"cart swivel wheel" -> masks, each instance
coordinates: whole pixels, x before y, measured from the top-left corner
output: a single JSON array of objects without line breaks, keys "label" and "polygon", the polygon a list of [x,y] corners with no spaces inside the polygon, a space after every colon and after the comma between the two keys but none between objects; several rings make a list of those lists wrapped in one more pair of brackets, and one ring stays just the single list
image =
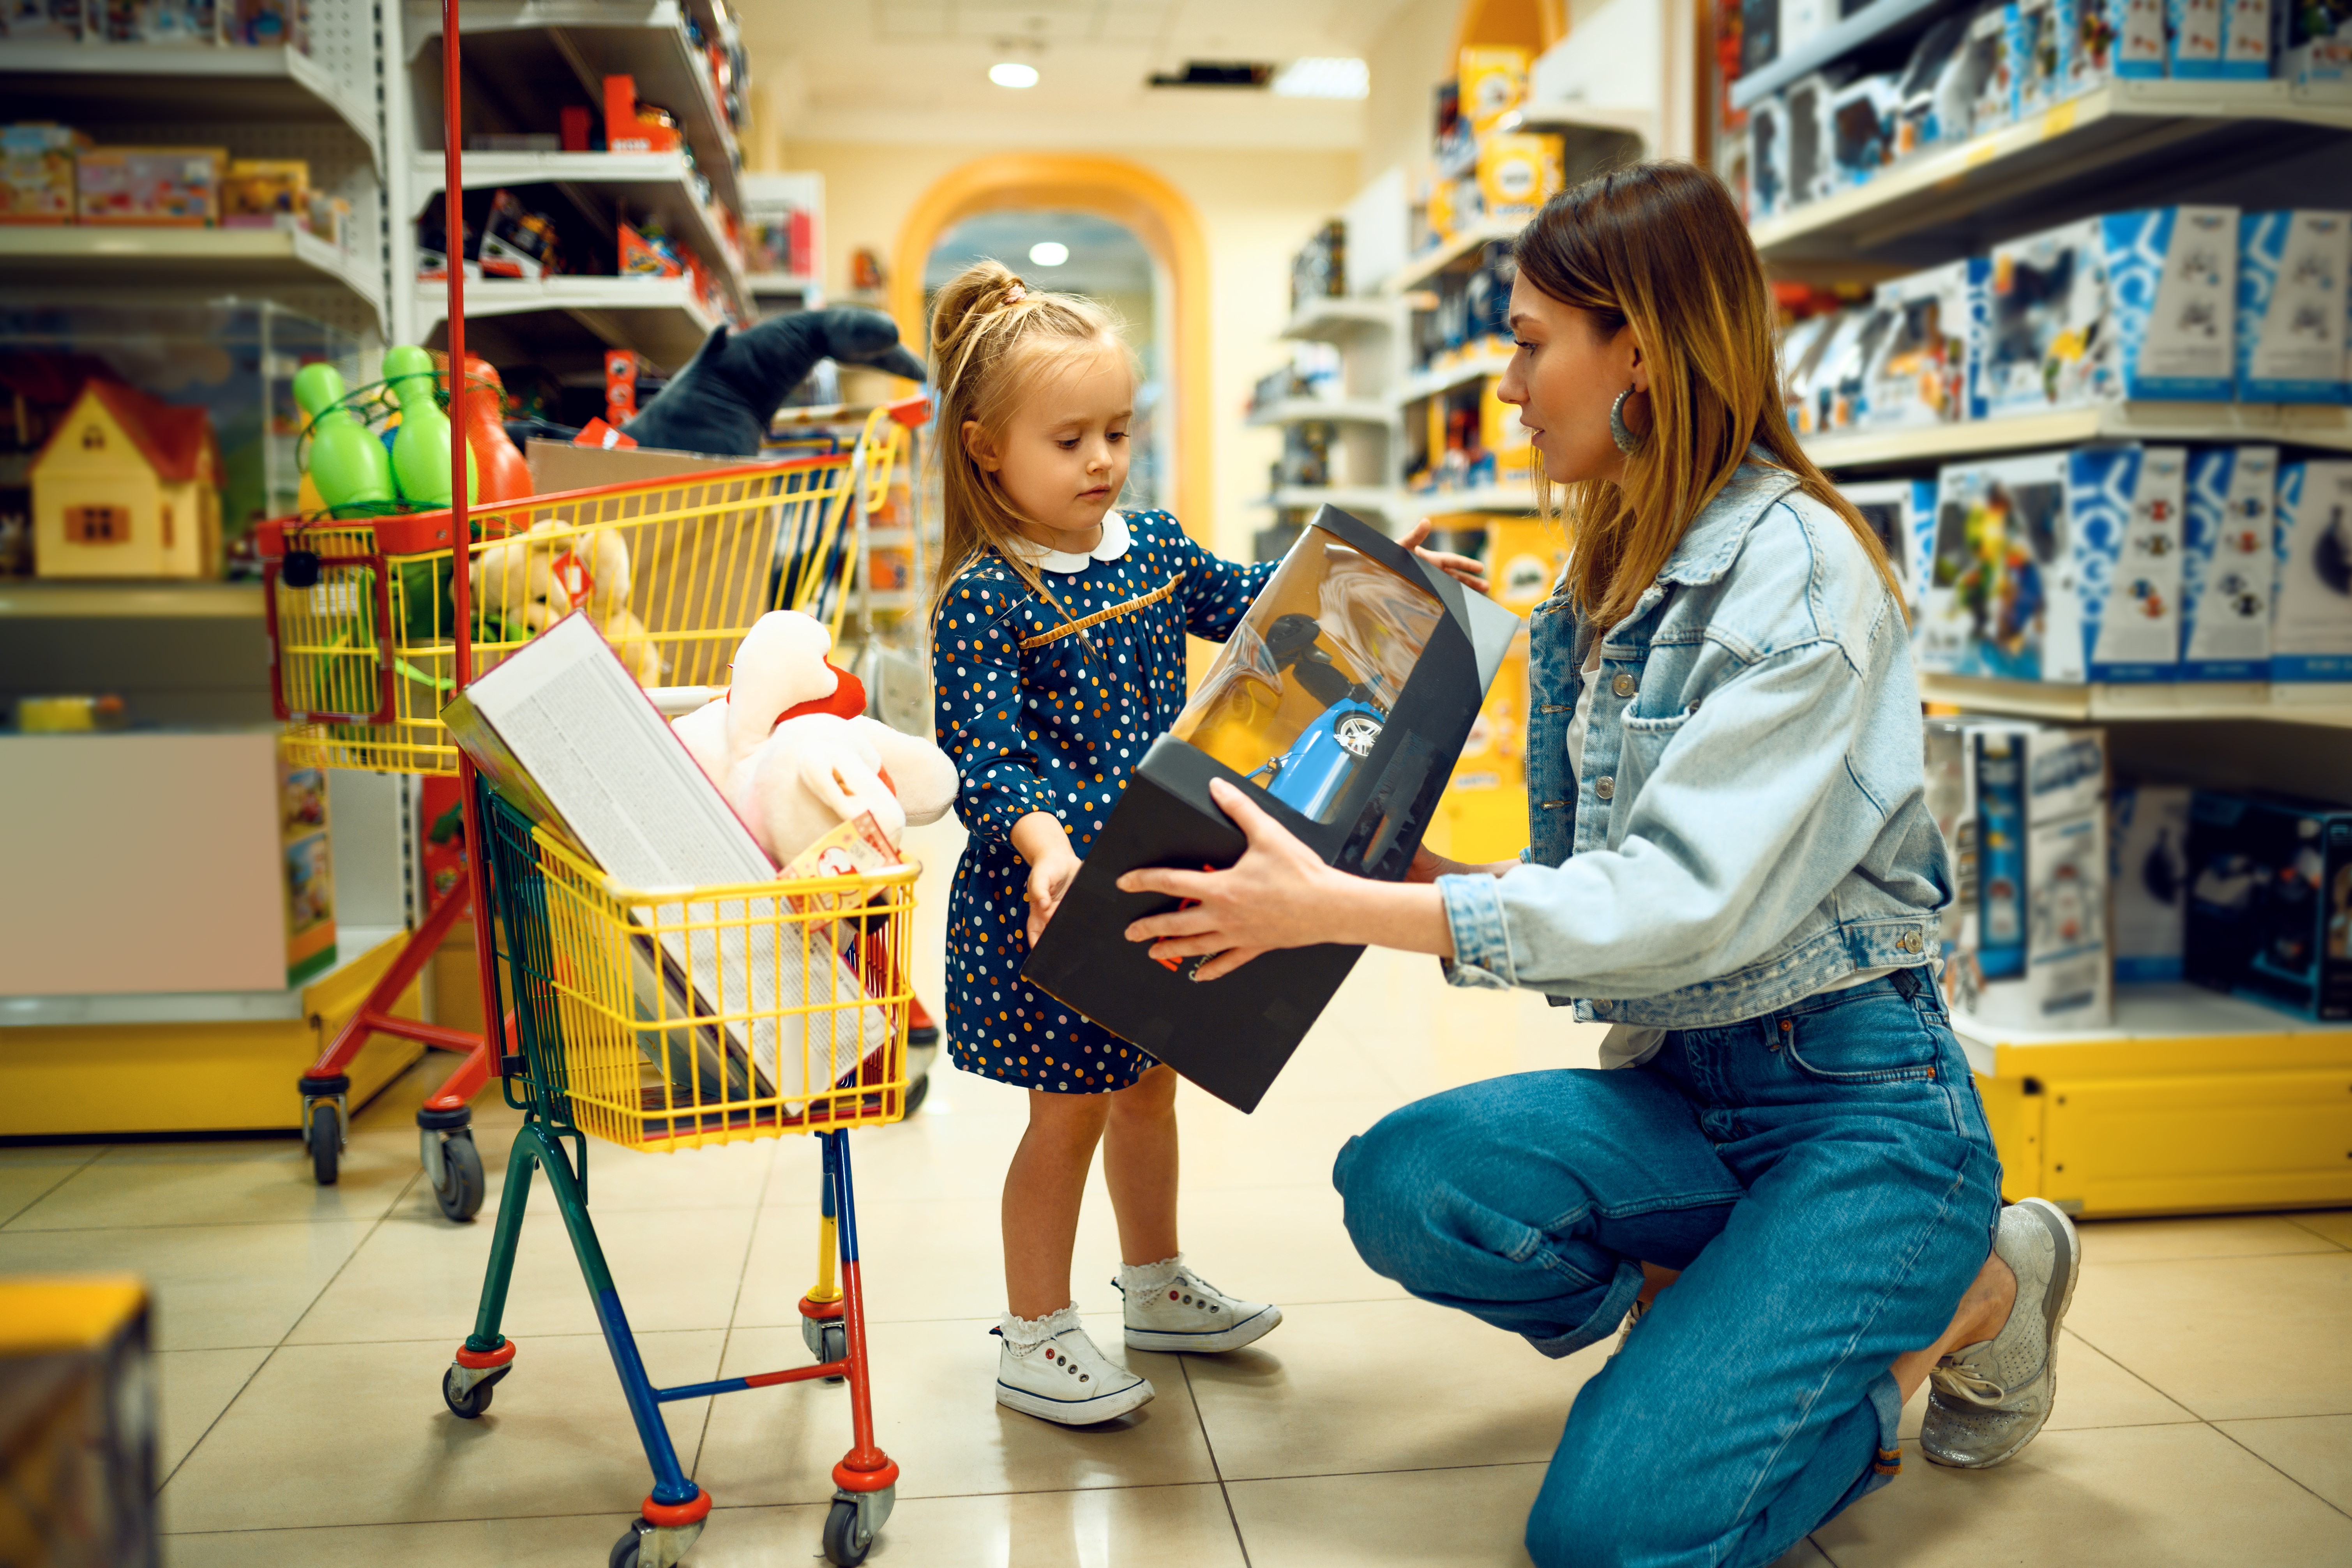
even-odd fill
[{"label": "cart swivel wheel", "polygon": [[[802,1331],[804,1344],[814,1361],[820,1364],[844,1361],[847,1355],[845,1325],[840,1319],[824,1320],[803,1316],[802,1320]],[[838,1384],[845,1380],[840,1375],[832,1375],[822,1380],[830,1384]]]},{"label": "cart swivel wheel", "polygon": [[441,1148],[441,1178],[433,1188],[437,1202],[446,1217],[459,1222],[470,1220],[482,1206],[486,1190],[484,1168],[470,1130],[463,1127],[445,1136]]},{"label": "cart swivel wheel", "polygon": [[341,1122],[335,1102],[328,1098],[306,1101],[305,1140],[313,1165],[315,1183],[322,1186],[337,1184],[339,1173],[339,1163],[341,1142]]},{"label": "cart swivel wheel", "polygon": [[493,1369],[488,1375],[462,1389],[458,1385],[458,1368],[453,1366],[446,1370],[442,1388],[445,1403],[452,1412],[463,1419],[473,1420],[484,1414],[491,1405],[494,1387],[511,1369],[511,1363]]},{"label": "cart swivel wheel", "polygon": [[862,1509],[856,1502],[837,1497],[830,1506],[823,1532],[822,1548],[825,1559],[838,1568],[855,1568],[865,1561],[879,1530],[866,1525]]},{"label": "cart swivel wheel", "polygon": [[614,1545],[608,1556],[608,1568],[638,1568],[643,1536],[653,1528],[647,1521],[641,1519],[633,1522]]},{"label": "cart swivel wheel", "polygon": [[641,1518],[635,1520],[612,1548],[608,1557],[608,1568],[675,1568],[691,1549],[701,1533],[705,1521],[698,1520],[685,1526],[659,1527]]}]

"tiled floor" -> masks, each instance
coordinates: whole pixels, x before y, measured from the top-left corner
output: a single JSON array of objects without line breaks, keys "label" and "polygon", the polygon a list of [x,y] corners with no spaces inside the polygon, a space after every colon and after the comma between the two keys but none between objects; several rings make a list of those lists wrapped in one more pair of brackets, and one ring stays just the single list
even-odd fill
[{"label": "tiled floor", "polygon": [[[1254,1118],[1184,1092],[1187,1248],[1211,1279],[1281,1301],[1287,1321],[1261,1345],[1223,1359],[1137,1355],[1160,1396],[1118,1430],[1065,1431],[998,1409],[989,1398],[1000,1290],[994,1194],[1021,1120],[1015,1092],[940,1068],[929,1106],[910,1123],[855,1137],[881,1441],[904,1468],[899,1503],[872,1562],[959,1568],[1168,1563],[1192,1568],[1524,1563],[1519,1529],[1568,1405],[1606,1347],[1553,1363],[1508,1337],[1408,1298],[1359,1263],[1340,1229],[1327,1173],[1342,1140],[1406,1098],[1502,1071],[1590,1062],[1593,1039],[1532,998],[1446,990],[1428,963],[1370,957]],[[595,1564],[646,1490],[643,1462],[560,1226],[534,1205],[506,1321],[522,1353],[485,1419],[463,1424],[444,1412],[436,1380],[470,1321],[489,1228],[446,1224],[417,1176],[412,1110],[436,1079],[417,1071],[362,1115],[338,1187],[315,1189],[291,1142],[0,1151],[0,1270],[134,1267],[157,1289],[168,1561],[175,1565]],[[2052,1426],[2018,1462],[1989,1475],[1920,1465],[1798,1546],[1788,1565],[2296,1565],[2352,1563],[2352,1213],[2085,1225],[2086,1268],[2064,1349],[2065,1386]],[[802,1362],[793,1302],[810,1280],[816,1152],[798,1140],[665,1157],[593,1149],[590,1188],[600,1233],[654,1377],[671,1384]],[[667,1407],[682,1456],[719,1502],[693,1564],[808,1563],[848,1426],[843,1391],[801,1385]],[[1097,1179],[1081,1230],[1078,1289],[1101,1342],[1117,1345],[1113,1229]],[[926,910],[935,956],[952,838],[931,835]],[[484,1109],[478,1121],[495,1190],[511,1114]]]}]

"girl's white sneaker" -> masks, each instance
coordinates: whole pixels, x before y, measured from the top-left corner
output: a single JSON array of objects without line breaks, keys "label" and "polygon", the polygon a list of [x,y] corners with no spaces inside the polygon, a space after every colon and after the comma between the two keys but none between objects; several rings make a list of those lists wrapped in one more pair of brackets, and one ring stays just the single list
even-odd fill
[{"label": "girl's white sneaker", "polygon": [[1003,1338],[995,1396],[1000,1405],[1059,1425],[1084,1426],[1108,1421],[1150,1402],[1157,1393],[1148,1380],[1107,1359],[1080,1324],[1074,1303],[1041,1320],[1019,1320],[1009,1315],[994,1332]]},{"label": "girl's white sneaker", "polygon": [[1124,1298],[1125,1343],[1131,1350],[1208,1353],[1232,1351],[1254,1342],[1280,1324],[1283,1316],[1276,1306],[1231,1298],[1192,1272],[1181,1256],[1144,1266],[1122,1266],[1115,1283]]}]

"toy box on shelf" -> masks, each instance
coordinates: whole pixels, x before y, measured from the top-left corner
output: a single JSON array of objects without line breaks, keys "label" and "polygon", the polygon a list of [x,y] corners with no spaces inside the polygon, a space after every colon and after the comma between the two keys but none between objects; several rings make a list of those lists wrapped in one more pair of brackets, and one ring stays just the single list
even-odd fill
[{"label": "toy box on shelf", "polygon": [[[1526,756],[1531,702],[1528,676],[1528,632],[1523,627],[1514,637],[1487,691],[1423,841],[1433,853],[1475,865],[1509,858],[1529,841]],[[1511,613],[1524,618],[1550,594],[1567,559],[1566,537],[1559,525],[1525,515],[1452,516],[1442,521],[1454,528],[1484,528],[1493,598]]]},{"label": "toy box on shelf", "polygon": [[2191,803],[2188,843],[2189,893],[2184,949],[2187,977],[2208,987],[2249,997],[2315,1020],[2352,1020],[2352,810],[2258,795],[2200,790]]}]

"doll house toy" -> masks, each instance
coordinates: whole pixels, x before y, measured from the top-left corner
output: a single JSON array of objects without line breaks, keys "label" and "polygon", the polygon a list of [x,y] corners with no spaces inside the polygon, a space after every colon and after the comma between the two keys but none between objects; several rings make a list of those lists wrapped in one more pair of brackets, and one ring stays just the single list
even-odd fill
[{"label": "doll house toy", "polygon": [[32,465],[36,576],[57,578],[209,578],[218,575],[221,562],[220,455],[209,415],[204,408],[171,405],[120,383],[94,379],[86,384]]}]

